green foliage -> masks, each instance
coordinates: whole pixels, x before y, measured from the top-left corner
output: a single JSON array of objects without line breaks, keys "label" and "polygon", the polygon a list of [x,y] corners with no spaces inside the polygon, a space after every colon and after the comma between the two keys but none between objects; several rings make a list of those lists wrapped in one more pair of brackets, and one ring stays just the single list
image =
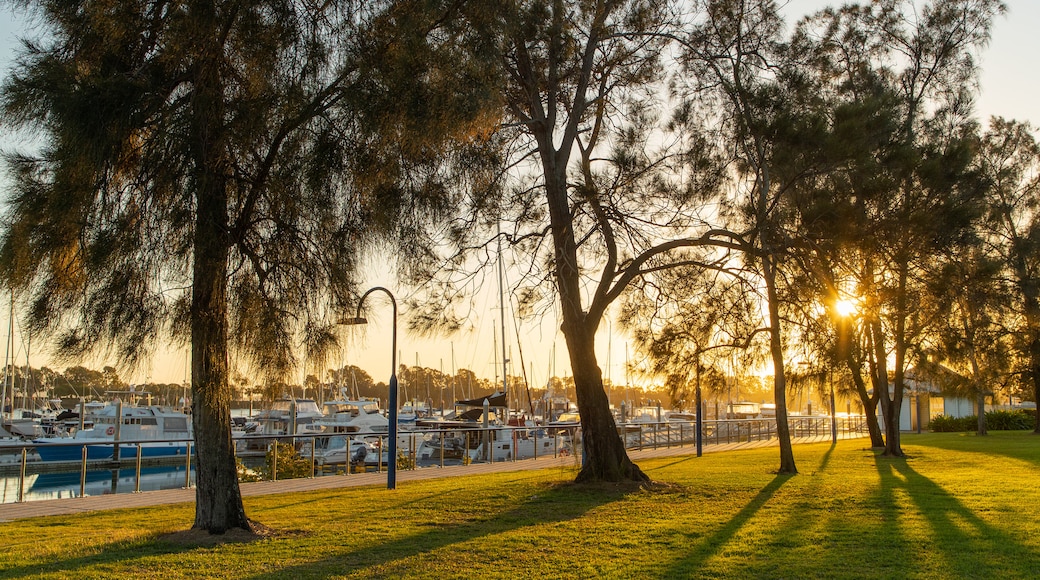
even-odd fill
[{"label": "green foliage", "polygon": [[965,417],[949,417],[940,414],[932,418],[929,422],[929,429],[933,432],[964,432],[975,431],[977,428],[977,417],[973,415]]},{"label": "green foliage", "polygon": [[397,462],[397,468],[401,470],[412,470],[416,468],[415,457],[403,451],[398,451]]},{"label": "green foliage", "polygon": [[263,480],[262,474],[257,472],[256,471],[245,466],[241,459],[236,457],[236,468],[239,482],[254,482]]},{"label": "green foliage", "polygon": [[[1030,430],[1034,428],[1035,422],[1035,415],[1021,410],[1008,411],[1002,410],[986,412],[986,422],[987,430],[1005,431],[1022,430]],[[938,415],[930,420],[929,429],[933,432],[969,432],[976,431],[978,427],[978,417],[974,415],[963,417],[949,417],[942,415]]]},{"label": "green foliage", "polygon": [[991,411],[986,413],[987,428],[994,430],[1031,430],[1035,428],[1035,414],[1021,410],[1008,411],[1002,410]]},{"label": "green foliage", "polygon": [[275,442],[269,448],[265,457],[265,463],[262,469],[263,479],[275,479],[275,474],[279,480],[309,477],[313,475],[311,462],[309,457],[301,457],[292,444],[288,443]]}]

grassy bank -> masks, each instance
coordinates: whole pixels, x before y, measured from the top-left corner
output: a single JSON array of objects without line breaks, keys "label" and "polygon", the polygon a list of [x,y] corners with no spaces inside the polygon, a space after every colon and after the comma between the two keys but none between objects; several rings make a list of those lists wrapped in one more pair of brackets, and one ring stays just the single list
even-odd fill
[{"label": "grassy bank", "polygon": [[350,578],[1027,578],[1040,577],[1040,437],[1021,433],[996,433],[983,438],[968,434],[905,435],[906,459],[881,458],[863,440],[796,446],[800,476],[775,476],[776,448],[647,461],[640,464],[655,480],[669,484],[651,490],[570,486],[571,470],[555,469],[407,483],[392,493],[378,487],[247,498],[249,516],[272,529],[272,535],[258,541],[200,544],[181,533],[193,520],[193,506],[160,507],[0,523],[0,577],[89,578],[95,577]]}]

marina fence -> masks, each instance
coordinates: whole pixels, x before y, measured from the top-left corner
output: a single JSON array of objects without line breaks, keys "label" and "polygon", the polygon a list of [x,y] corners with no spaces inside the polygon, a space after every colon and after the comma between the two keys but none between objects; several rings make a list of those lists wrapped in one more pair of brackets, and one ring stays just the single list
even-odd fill
[{"label": "marina fence", "polygon": [[[440,429],[404,430],[399,432],[397,469],[413,469],[505,461],[535,460],[548,457],[573,456],[577,465],[581,460],[581,428],[576,424],[557,425],[548,424],[539,426],[500,426]],[[79,473],[79,487],[68,490],[70,496],[85,496],[88,471],[134,469],[134,492],[140,492],[142,466],[184,466],[183,487],[190,487],[195,450],[191,439],[127,440],[116,442],[82,441],[71,438],[66,442],[46,444],[80,449],[77,461],[40,461],[36,452],[37,445],[31,442],[6,446],[0,460],[0,475],[17,479],[17,493],[11,498],[4,494],[4,503],[26,501],[26,480],[34,473]],[[385,472],[388,460],[386,435],[339,433],[314,433],[293,435],[259,434],[236,437],[237,449],[246,449],[252,443],[253,453],[240,453],[239,460],[246,466],[252,466],[254,477],[276,480],[287,472],[295,476],[301,472],[310,477],[351,474],[363,471]],[[637,450],[692,446],[698,443],[696,423],[691,421],[617,423],[618,432],[627,448]],[[728,419],[702,421],[700,445],[718,445],[775,439],[777,430],[776,419]],[[864,416],[795,416],[788,421],[792,438],[835,436],[842,439],[868,436]],[[342,461],[328,461],[318,449],[332,437],[352,438],[365,436],[377,452],[355,461],[347,453]],[[147,457],[145,447],[156,443],[183,444],[173,456]],[[112,459],[89,459],[89,449],[98,446],[113,448]],[[284,469],[292,463],[294,470]]]}]

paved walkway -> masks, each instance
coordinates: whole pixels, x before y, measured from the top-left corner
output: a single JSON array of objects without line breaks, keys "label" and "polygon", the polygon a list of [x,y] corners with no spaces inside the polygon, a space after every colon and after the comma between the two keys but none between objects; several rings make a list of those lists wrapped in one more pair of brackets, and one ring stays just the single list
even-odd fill
[{"label": "paved walkway", "polygon": [[[0,505],[0,522],[37,517],[72,514],[102,510],[141,507],[194,502],[195,488],[177,489],[47,500],[31,501]],[[244,497],[371,485],[386,485],[386,473],[371,472],[362,474],[332,475],[308,478],[242,483],[241,492]],[[475,475],[545,468],[576,466],[575,457],[531,459],[512,462],[486,463],[445,467],[430,467],[413,470],[397,470],[397,485],[421,480],[462,475]],[[696,454],[693,444],[680,447],[637,450],[629,450],[629,456],[636,461],[652,458]],[[713,453],[778,445],[776,439],[766,441],[704,445],[703,453]],[[828,436],[796,438],[794,444],[831,441]]]}]

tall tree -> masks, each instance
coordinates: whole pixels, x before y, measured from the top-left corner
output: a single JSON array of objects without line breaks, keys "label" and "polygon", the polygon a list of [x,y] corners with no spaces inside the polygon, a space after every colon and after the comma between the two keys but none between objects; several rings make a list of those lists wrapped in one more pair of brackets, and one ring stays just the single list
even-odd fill
[{"label": "tall tree", "polygon": [[789,329],[785,328],[783,312],[788,301],[789,264],[796,235],[791,192],[817,164],[820,148],[813,145],[823,140],[825,129],[813,105],[814,94],[791,60],[798,56],[792,53],[784,39],[784,23],[773,0],[712,0],[703,2],[704,14],[690,29],[683,42],[684,96],[694,114],[694,126],[707,118],[714,123],[713,135],[721,142],[733,186],[732,205],[743,246],[745,264],[755,280],[748,285],[762,288],[765,328],[773,370],[773,389],[780,454],[779,473],[797,473],[788,424],[786,359],[789,355]]},{"label": "tall tree", "polygon": [[[983,235],[1003,264],[1007,313],[1005,320],[1014,338],[1013,347],[1018,354],[1016,369],[1023,382],[1031,386],[1033,401],[1040,400],[1040,210],[1040,149],[1032,127],[1027,124],[994,117],[983,140],[982,166],[991,183],[988,195],[989,214],[984,224]],[[1040,421],[1035,431],[1040,434]]]},{"label": "tall tree", "polygon": [[890,96],[895,125],[889,138],[877,148],[873,160],[849,168],[846,188],[832,190],[838,195],[848,196],[852,222],[860,234],[843,255],[855,261],[848,271],[862,300],[861,327],[871,353],[868,364],[884,419],[886,455],[901,456],[899,419],[905,386],[904,372],[921,353],[916,347],[928,321],[919,315],[917,305],[924,295],[923,277],[918,276],[936,253],[941,253],[968,234],[982,188],[971,169],[972,135],[971,104],[977,70],[974,53],[988,42],[993,17],[1005,11],[1002,3],[995,0],[937,0],[920,7],[906,0],[882,0],[866,5],[850,5],[838,10],[826,10],[809,22],[822,50],[819,62],[839,91]]},{"label": "tall tree", "polygon": [[[127,364],[141,359],[159,335],[170,329],[191,342],[193,426],[198,455],[195,528],[215,533],[250,526],[240,498],[231,434],[228,350],[231,337],[256,368],[278,377],[293,368],[295,343],[320,344],[351,295],[356,254],[378,232],[391,239],[421,230],[403,217],[440,215],[451,202],[442,195],[449,172],[436,172],[435,137],[447,126],[468,137],[479,107],[466,76],[473,71],[455,56],[440,52],[442,10],[423,2],[324,2],[206,0],[121,2],[46,0],[32,4],[45,28],[45,40],[27,45],[3,90],[4,121],[37,137],[41,146],[36,154],[9,157],[16,180],[0,247],[0,275],[6,284],[31,294],[30,314],[34,329],[58,332],[58,349],[67,356],[108,347]],[[435,115],[417,105],[433,95],[442,95]]]},{"label": "tall tree", "polygon": [[657,89],[664,80],[659,58],[674,24],[673,4],[630,0],[516,0],[497,7],[501,102],[507,118],[497,134],[508,156],[498,189],[474,199],[472,208],[453,230],[457,246],[491,254],[499,225],[512,251],[521,257],[515,267],[527,275],[522,293],[524,306],[546,295],[553,296],[568,350],[583,434],[584,462],[577,480],[647,480],[646,475],[629,459],[611,413],[595,351],[595,335],[606,311],[632,282],[663,267],[709,259],[692,252],[711,244],[735,246],[733,240],[716,236],[706,224],[702,201],[716,192],[718,172],[703,141],[678,143],[669,130]]},{"label": "tall tree", "polygon": [[[991,251],[992,247],[973,239],[970,246],[959,248],[939,264],[937,270],[929,276],[929,300],[936,315],[935,345],[938,356],[926,359],[918,366],[926,373],[936,377],[939,384],[953,392],[959,392],[974,399],[976,403],[977,431],[979,435],[987,435],[985,405],[986,397],[994,393],[990,390],[1008,376],[1010,350],[1008,346],[1010,336],[1006,329],[1003,303],[1008,297],[1000,283],[1001,261]],[[946,373],[940,362],[948,364],[958,373]]]}]

